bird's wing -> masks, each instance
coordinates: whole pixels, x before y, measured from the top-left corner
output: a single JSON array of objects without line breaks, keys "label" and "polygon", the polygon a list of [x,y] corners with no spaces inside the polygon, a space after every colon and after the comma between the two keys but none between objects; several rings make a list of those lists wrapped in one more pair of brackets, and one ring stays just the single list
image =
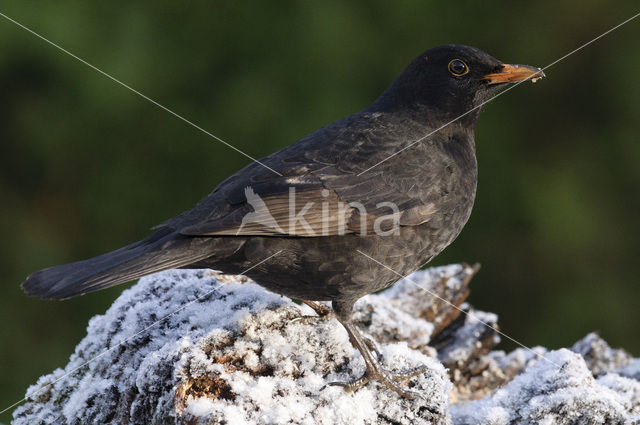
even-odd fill
[{"label": "bird's wing", "polygon": [[[439,166],[438,158],[413,160],[415,152],[402,153],[404,161],[390,161],[360,175],[363,170],[397,151],[398,143],[380,143],[381,137],[404,137],[399,132],[390,131],[388,127],[373,126],[361,119],[354,125],[327,127],[260,161],[280,174],[253,163],[223,182],[193,209],[165,223],[186,235],[289,236],[325,236],[355,233],[366,235],[392,231],[399,226],[416,225],[427,222],[437,210],[438,185],[429,179],[444,174],[433,168]],[[364,127],[365,131],[358,131],[358,126]]]},{"label": "bird's wing", "polygon": [[[341,186],[328,189],[323,183],[323,179],[316,176],[308,176],[293,181],[286,179],[278,179],[265,184],[245,187],[243,191],[244,200],[230,208],[229,212],[221,216],[208,218],[180,229],[181,233],[186,235],[283,236],[327,236],[354,233],[365,235],[391,231],[401,225],[416,225],[425,222],[436,211],[434,203],[424,204],[404,194],[391,193],[391,188],[370,179],[357,179],[353,176],[347,176],[327,183],[337,183]],[[353,184],[349,183],[350,178],[354,180]],[[357,191],[362,189],[362,195]]]}]

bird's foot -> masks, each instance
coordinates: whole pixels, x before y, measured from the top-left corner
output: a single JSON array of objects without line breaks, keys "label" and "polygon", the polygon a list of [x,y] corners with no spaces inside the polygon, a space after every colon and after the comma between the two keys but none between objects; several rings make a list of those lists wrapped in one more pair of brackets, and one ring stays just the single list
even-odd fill
[{"label": "bird's foot", "polygon": [[333,313],[332,309],[328,306],[320,302],[316,301],[311,301],[303,300],[301,301],[315,311],[316,314],[321,317],[327,317],[332,315]]},{"label": "bird's foot", "polygon": [[383,356],[378,347],[375,341],[371,338],[363,335],[362,337],[366,345],[369,349],[371,352],[375,353],[376,356],[378,361],[380,362],[383,360]]},{"label": "bird's foot", "polygon": [[315,323],[318,321],[323,321],[333,317],[333,312],[331,308],[326,305],[316,301],[300,300],[305,304],[315,311],[316,316],[312,316],[306,315],[293,319],[290,323],[294,323],[309,324]]},{"label": "bird's foot", "polygon": [[333,382],[326,384],[333,386],[342,386],[346,392],[355,391],[371,381],[378,381],[402,397],[410,399],[423,396],[418,392],[405,389],[398,385],[398,381],[406,381],[428,370],[428,366],[420,366],[397,373],[389,372],[379,365],[374,369],[368,369],[361,377],[351,381],[343,382]]}]

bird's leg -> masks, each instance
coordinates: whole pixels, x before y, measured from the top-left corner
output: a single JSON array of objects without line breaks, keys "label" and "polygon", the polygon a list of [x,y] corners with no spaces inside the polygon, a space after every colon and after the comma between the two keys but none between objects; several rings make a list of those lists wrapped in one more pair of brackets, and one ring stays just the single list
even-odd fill
[{"label": "bird's leg", "polygon": [[334,301],[333,306],[337,318],[345,328],[352,344],[362,354],[366,368],[365,372],[360,378],[347,382],[333,382],[328,384],[342,386],[347,391],[355,391],[369,382],[376,380],[381,382],[390,389],[403,397],[412,399],[421,395],[419,393],[401,388],[396,381],[404,381],[416,376],[429,369],[425,366],[418,367],[397,373],[393,373],[384,369],[377,359],[373,356],[371,347],[372,341],[365,339],[360,333],[351,320],[351,310],[352,302],[345,311],[344,306]]},{"label": "bird's leg", "polygon": [[321,317],[325,317],[329,316],[333,313],[332,312],[331,308],[326,305],[316,301],[301,300],[301,301],[315,311],[317,315]]},{"label": "bird's leg", "polygon": [[383,356],[374,340],[368,336],[360,334],[360,335],[364,341],[364,342],[369,350],[375,354],[378,361],[380,362],[383,360]]},{"label": "bird's leg", "polygon": [[310,324],[319,321],[326,320],[332,317],[333,313],[332,309],[324,304],[316,301],[301,300],[301,302],[305,304],[315,311],[317,315],[315,316],[304,315],[294,319],[290,322],[295,323]]},{"label": "bird's leg", "polygon": [[[329,307],[317,301],[301,300],[301,302],[305,304],[315,311],[318,316],[302,316],[293,320],[293,322],[300,322],[307,324],[314,322],[318,320],[325,320],[333,316],[333,310]],[[375,353],[379,360],[382,356],[375,342],[370,338],[366,336],[363,336],[364,341],[369,349]]]}]

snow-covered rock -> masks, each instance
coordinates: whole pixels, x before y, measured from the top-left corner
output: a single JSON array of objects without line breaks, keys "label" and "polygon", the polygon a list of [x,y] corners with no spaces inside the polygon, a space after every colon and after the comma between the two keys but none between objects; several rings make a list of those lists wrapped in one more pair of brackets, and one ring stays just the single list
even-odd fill
[{"label": "snow-covered rock", "polygon": [[506,385],[488,396],[476,401],[454,405],[451,410],[457,424],[488,424],[492,425],[523,424],[628,424],[640,422],[640,383],[611,372],[596,380],[581,355],[566,349],[560,349],[548,353]]},{"label": "snow-covered rock", "polygon": [[476,311],[463,302],[468,294],[467,286],[476,269],[459,264],[415,273],[385,292],[359,300],[354,318],[364,332],[378,342],[384,366],[394,371],[427,364],[429,370],[406,384],[424,396],[413,400],[403,399],[376,382],[350,393],[326,383],[356,378],[365,370],[362,358],[349,342],[346,332],[335,319],[307,322],[294,319],[313,314],[309,308],[265,290],[243,277],[225,276],[206,271],[168,271],[144,278],[122,294],[104,315],[94,317],[66,367],[45,376],[27,390],[27,402],[14,411],[14,424],[352,424],[556,424],[637,423],[640,419],[640,362],[621,350],[613,350],[594,333],[567,349],[549,352],[540,346],[532,351],[520,349],[508,354],[491,350],[499,341],[496,315]]}]

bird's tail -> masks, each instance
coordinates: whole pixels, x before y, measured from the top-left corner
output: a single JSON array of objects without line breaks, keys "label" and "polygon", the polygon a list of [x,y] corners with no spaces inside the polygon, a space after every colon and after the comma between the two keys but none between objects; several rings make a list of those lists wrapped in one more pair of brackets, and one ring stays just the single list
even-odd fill
[{"label": "bird's tail", "polygon": [[140,241],[111,252],[86,260],[48,268],[31,274],[20,286],[28,294],[50,299],[64,299],[109,287],[136,279],[148,274],[169,269],[182,267],[212,256],[212,238],[202,237],[186,237],[176,233],[170,229],[165,228]]}]

